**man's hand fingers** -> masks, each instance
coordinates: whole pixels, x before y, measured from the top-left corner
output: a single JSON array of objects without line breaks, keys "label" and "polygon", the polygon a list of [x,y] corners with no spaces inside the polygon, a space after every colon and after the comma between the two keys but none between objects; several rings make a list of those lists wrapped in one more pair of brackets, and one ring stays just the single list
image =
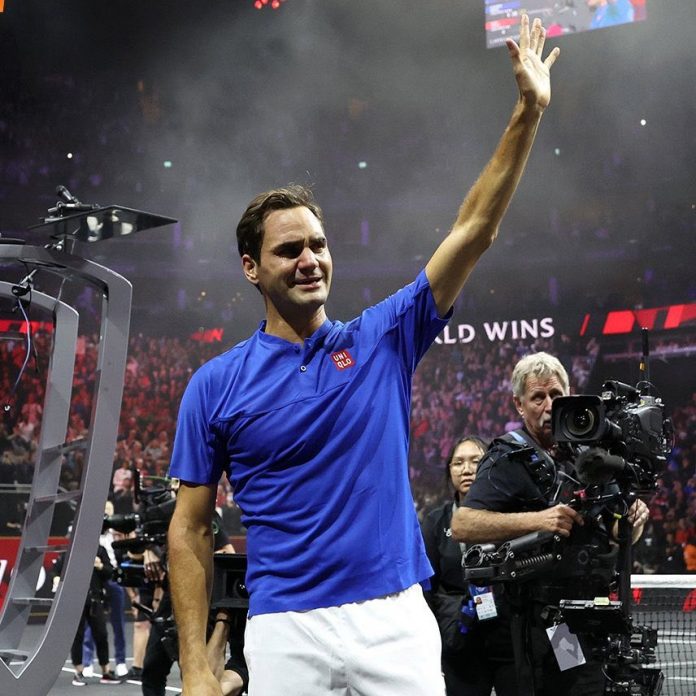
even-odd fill
[{"label": "man's hand fingers", "polygon": [[542,55],[546,37],[546,30],[542,25],[540,20],[535,20],[536,40],[536,53],[541,59]]},{"label": "man's hand fingers", "polygon": [[629,520],[635,525],[645,524],[649,518],[649,510],[647,506],[643,501],[637,500],[632,507],[629,516]]},{"label": "man's hand fingers", "polygon": [[562,505],[563,509],[566,514],[571,518],[573,522],[583,526],[584,520],[580,513],[574,509],[568,506]]},{"label": "man's hand fingers", "polygon": [[560,54],[560,48],[556,47],[549,53],[544,62],[545,66],[550,69],[552,65],[553,65]]},{"label": "man's hand fingers", "polygon": [[530,46],[530,41],[529,18],[527,14],[523,14],[521,19],[520,30],[520,34],[519,47],[523,55]]},{"label": "man's hand fingers", "polygon": [[566,537],[570,536],[570,533],[572,528],[572,524],[568,524],[562,519],[558,521],[555,530],[554,528],[553,532],[562,535],[560,536]]},{"label": "man's hand fingers", "polygon": [[539,43],[541,35],[542,27],[540,18],[534,18],[531,29],[530,36],[529,48],[531,52],[539,54]]},{"label": "man's hand fingers", "polygon": [[506,39],[506,45],[509,51],[511,58],[516,59],[520,56],[520,48],[516,42],[512,39]]},{"label": "man's hand fingers", "polygon": [[581,515],[574,509],[566,505],[561,504],[548,509],[547,516],[550,523],[551,531],[565,537],[569,536],[574,524],[584,525],[584,521]]}]

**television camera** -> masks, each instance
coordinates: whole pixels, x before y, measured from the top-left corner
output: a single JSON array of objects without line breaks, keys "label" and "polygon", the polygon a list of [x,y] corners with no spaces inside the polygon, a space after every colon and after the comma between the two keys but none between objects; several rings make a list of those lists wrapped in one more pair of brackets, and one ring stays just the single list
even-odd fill
[{"label": "television camera", "polygon": [[604,383],[601,396],[591,395],[566,396],[554,399],[552,411],[552,428],[555,442],[586,446],[579,450],[575,463],[577,477],[586,487],[603,486],[614,482],[621,491],[629,490],[634,493],[645,493],[654,491],[657,478],[663,469],[672,444],[671,422],[665,418],[662,400],[649,394],[650,385],[644,382],[642,388],[630,386],[619,381],[611,380]]},{"label": "television camera", "polygon": [[[135,497],[140,509],[138,513],[104,516],[103,530],[110,528],[125,534],[136,534],[131,537],[112,542],[113,549],[131,552],[121,559],[115,572],[114,579],[118,584],[128,587],[142,587],[148,583],[143,563],[129,558],[143,554],[146,549],[156,547],[165,567],[167,532],[175,507],[172,486],[160,485],[141,489],[139,472],[134,471]],[[234,627],[231,635],[240,646],[244,622],[249,604],[248,594],[245,583],[246,565],[246,554],[214,554],[214,560],[211,611],[226,609],[230,611]],[[151,623],[158,626],[163,648],[171,661],[178,661],[178,638],[165,578],[164,585],[165,591],[158,611],[140,602],[133,602],[133,606],[143,613]]]},{"label": "television camera", "polygon": [[[140,488],[140,473],[136,470],[134,474],[134,496],[139,505],[139,512],[104,516],[102,531],[110,528],[125,534],[136,533],[132,537],[115,540],[112,544],[114,550],[128,552],[134,556],[141,556],[147,548],[157,547],[160,556],[165,545],[168,527],[175,508],[172,486],[158,485],[147,488]],[[128,587],[141,587],[147,582],[143,564],[132,559],[127,554],[119,563],[113,579],[120,585]]]},{"label": "television camera", "polygon": [[549,532],[536,532],[499,544],[480,544],[470,547],[463,558],[466,579],[476,585],[515,583],[520,594],[533,580],[540,586],[546,581],[559,585],[558,578],[605,580],[607,589],[618,580],[618,601],[563,599],[548,613],[555,623],[566,623],[571,631],[588,637],[593,657],[603,663],[606,679],[605,694],[638,694],[654,696],[660,693],[663,677],[660,670],[643,666],[655,662],[656,630],[633,624],[630,613],[631,533],[632,525],[628,520],[628,510],[639,495],[653,492],[672,445],[672,423],[665,418],[662,400],[650,394],[650,384],[646,380],[635,387],[611,379],[603,384],[601,395],[566,396],[554,399],[552,409],[552,432],[561,453],[573,463],[575,487],[572,505],[590,524],[585,526],[607,535],[596,521],[601,516],[619,519],[617,542],[607,550],[606,545],[586,535],[581,544]]}]

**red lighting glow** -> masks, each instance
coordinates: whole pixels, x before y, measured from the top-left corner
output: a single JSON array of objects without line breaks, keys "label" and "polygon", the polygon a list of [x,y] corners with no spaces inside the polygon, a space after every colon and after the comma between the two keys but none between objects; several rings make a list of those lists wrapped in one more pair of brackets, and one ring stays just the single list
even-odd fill
[{"label": "red lighting glow", "polygon": [[254,7],[259,10],[269,7],[275,10],[279,8],[282,2],[286,0],[254,0]]}]

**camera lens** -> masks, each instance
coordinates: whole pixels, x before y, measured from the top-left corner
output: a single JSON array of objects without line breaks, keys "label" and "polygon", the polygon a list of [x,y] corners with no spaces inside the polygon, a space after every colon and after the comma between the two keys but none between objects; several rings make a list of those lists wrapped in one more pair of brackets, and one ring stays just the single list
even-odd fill
[{"label": "camera lens", "polygon": [[577,438],[582,438],[592,433],[595,425],[596,419],[594,411],[585,408],[570,411],[567,415],[565,424],[567,433],[571,436]]}]

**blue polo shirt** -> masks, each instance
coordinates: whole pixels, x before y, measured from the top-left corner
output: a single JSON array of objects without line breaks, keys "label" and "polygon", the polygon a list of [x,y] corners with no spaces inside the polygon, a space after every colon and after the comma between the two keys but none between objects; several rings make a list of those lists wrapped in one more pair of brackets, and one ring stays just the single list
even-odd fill
[{"label": "blue polo shirt", "polygon": [[232,483],[247,531],[247,584],[250,594],[250,615],[333,606],[375,598],[402,590],[431,576],[410,490],[407,465],[412,374],[420,360],[449,317],[440,319],[424,271],[417,280],[347,323],[327,321],[300,345],[264,333],[264,322],[253,336],[206,364],[195,373],[182,399],[170,471],[171,475],[191,483],[214,484],[225,471]]}]

